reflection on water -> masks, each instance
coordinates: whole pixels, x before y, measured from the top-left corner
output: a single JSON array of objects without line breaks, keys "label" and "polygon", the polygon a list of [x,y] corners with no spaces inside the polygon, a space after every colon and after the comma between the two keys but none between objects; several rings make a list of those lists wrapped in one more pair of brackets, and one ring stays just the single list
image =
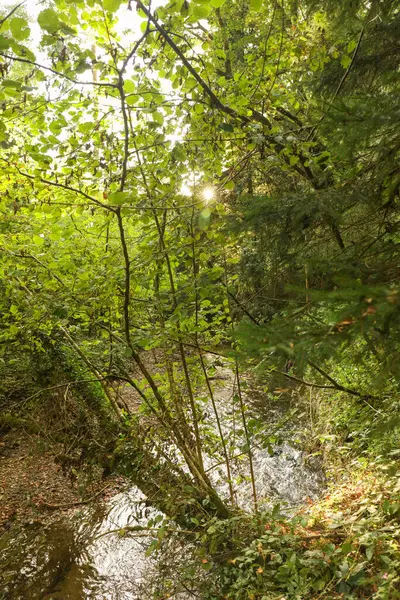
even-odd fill
[{"label": "reflection on water", "polygon": [[154,517],[159,513],[145,506],[143,495],[136,487],[125,493],[117,494],[104,509],[86,509],[70,522],[63,520],[44,528],[31,526],[24,530],[4,535],[0,542],[1,558],[0,565],[1,573],[0,578],[2,585],[0,595],[1,600],[57,600],[78,600],[88,598],[99,600],[134,600],[146,597],[140,587],[143,570],[149,568],[152,559],[145,556],[149,538],[122,537],[119,533],[101,535],[112,530],[139,524],[145,525],[150,517]]},{"label": "reflection on water", "polygon": [[[91,570],[89,564],[81,561],[81,540],[74,530],[66,524],[59,522],[45,528],[32,526],[28,527],[22,532],[12,532],[3,536],[1,540],[1,570],[2,590],[0,596],[5,600],[23,599],[30,598],[34,599],[57,598],[85,598],[85,582]],[[58,594],[69,573],[73,573],[72,584],[72,589],[65,590],[64,597]]]},{"label": "reflection on water", "polygon": [[140,586],[144,571],[150,567],[152,559],[146,556],[146,550],[149,545],[150,538],[141,532],[136,533],[138,537],[124,537],[117,533],[102,535],[113,530],[122,528],[126,526],[145,525],[150,518],[156,517],[159,513],[155,510],[146,506],[143,495],[138,488],[132,488],[126,493],[119,494],[113,498],[109,505],[107,513],[95,532],[96,539],[90,544],[90,553],[92,557],[92,564],[96,571],[97,577],[101,582],[95,597],[99,599],[134,600],[138,598],[145,598],[145,592]]},{"label": "reflection on water", "polygon": [[[138,531],[136,537],[124,536],[119,532],[103,535],[126,526],[144,525],[158,514],[156,510],[147,506],[144,496],[138,488],[133,487],[127,492],[118,494],[104,506],[87,507],[69,521],[65,519],[45,527],[40,524],[27,526],[23,531],[11,530],[0,539],[0,600],[145,600],[153,598],[152,591],[143,585],[144,577],[155,565],[154,560],[145,554],[151,538]],[[288,507],[297,505],[309,497],[316,497],[324,485],[323,473],[320,465],[308,465],[301,450],[284,442],[280,442],[267,449],[256,443],[253,449],[253,457],[257,491],[260,499],[283,501]],[[231,408],[234,391],[234,376],[229,368],[223,366],[218,368],[218,374],[223,383],[215,387],[215,399],[221,411],[220,416],[225,435],[231,430],[233,415]],[[245,454],[234,448],[233,453],[242,457],[232,463],[232,470],[236,483],[237,502],[244,510],[251,507],[251,484],[248,478],[248,462]],[[224,468],[215,457],[207,457],[207,469],[218,463],[217,468],[211,468],[210,475],[220,494],[227,497],[228,489]],[[263,409],[265,421],[272,425],[282,417],[282,410],[275,405]],[[213,418],[210,410],[207,422],[213,426]]]}]

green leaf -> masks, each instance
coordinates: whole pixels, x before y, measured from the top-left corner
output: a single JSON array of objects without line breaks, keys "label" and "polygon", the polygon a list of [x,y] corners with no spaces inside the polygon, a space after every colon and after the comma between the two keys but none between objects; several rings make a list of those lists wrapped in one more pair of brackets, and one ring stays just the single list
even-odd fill
[{"label": "green leaf", "polygon": [[5,50],[9,48],[10,46],[10,40],[4,36],[2,35],[0,35],[0,50]]},{"label": "green leaf", "polygon": [[374,551],[375,549],[373,545],[366,547],[366,556],[368,560],[371,560],[374,554]]},{"label": "green leaf", "polygon": [[19,89],[21,88],[21,83],[17,81],[9,79],[5,79],[1,81],[1,85],[6,88],[10,88]]},{"label": "green leaf", "polygon": [[225,4],[226,0],[211,0],[210,3],[211,6],[215,8],[219,8]]},{"label": "green leaf", "polygon": [[323,590],[326,584],[326,582],[322,579],[318,579],[318,580],[314,582],[312,587],[313,587],[314,590],[319,591]]},{"label": "green leaf", "polygon": [[10,310],[10,314],[14,315],[14,316],[18,314],[18,310],[17,306],[13,304],[12,306],[11,304]]},{"label": "green leaf", "polygon": [[120,8],[122,1],[123,0],[103,0],[103,3],[104,9],[110,12],[115,12]]},{"label": "green leaf", "polygon": [[129,95],[126,99],[126,103],[130,106],[134,106],[139,100],[139,96],[135,95]]},{"label": "green leaf", "polygon": [[64,22],[60,21],[60,31],[66,35],[72,35],[76,34],[76,31],[72,28],[66,24]]},{"label": "green leaf", "polygon": [[189,91],[195,87],[196,87],[197,83],[196,79],[193,77],[188,77],[184,82],[183,87],[182,85],[182,90],[185,92]]},{"label": "green leaf", "polygon": [[35,62],[36,58],[36,57],[34,53],[26,46],[21,43],[16,42],[15,40],[11,40],[11,46],[16,55],[30,60]]},{"label": "green leaf", "polygon": [[93,122],[89,121],[87,122],[81,123],[78,127],[78,129],[81,133],[86,134],[92,132],[95,126],[95,125]]},{"label": "green leaf", "polygon": [[192,13],[195,18],[199,20],[207,18],[211,11],[211,6],[199,5],[195,5],[194,4]]},{"label": "green leaf", "polygon": [[341,60],[341,64],[344,69],[347,69],[350,65],[352,61],[350,57],[346,55],[343,55]]},{"label": "green leaf", "polygon": [[10,29],[12,34],[15,39],[20,41],[29,38],[30,34],[30,29],[26,20],[26,19],[18,17],[14,17],[10,23]]},{"label": "green leaf", "polygon": [[262,0],[250,0],[250,6],[253,10],[257,10],[257,11],[261,9],[262,4]]},{"label": "green leaf", "polygon": [[52,9],[48,8],[40,12],[38,16],[38,22],[41,28],[50,33],[56,33],[60,28],[61,24],[58,16],[56,12]]},{"label": "green leaf", "polygon": [[0,142],[6,140],[6,130],[7,132],[6,126],[3,121],[0,121]]},{"label": "green leaf", "polygon": [[60,122],[58,121],[54,121],[49,124],[49,129],[54,135],[58,135],[61,132],[62,128],[62,126]]},{"label": "green leaf", "polygon": [[347,51],[349,55],[356,47],[357,45],[357,42],[353,40],[354,41],[350,41],[347,47]]},{"label": "green leaf", "polygon": [[233,127],[231,124],[227,123],[221,123],[219,126],[220,129],[226,132],[232,132],[234,128]]},{"label": "green leaf", "polygon": [[163,125],[164,121],[164,119],[163,115],[159,112],[154,112],[152,115],[153,121],[158,124],[161,125]]},{"label": "green leaf", "polygon": [[44,238],[38,235],[34,235],[33,237],[33,241],[35,244],[40,246],[44,244]]},{"label": "green leaf", "polygon": [[134,81],[130,80],[126,80],[124,83],[124,89],[125,93],[129,94],[135,92],[136,88]]},{"label": "green leaf", "polygon": [[125,203],[130,193],[126,192],[122,192],[118,191],[117,192],[111,193],[108,198],[109,200],[112,204],[121,205]]}]

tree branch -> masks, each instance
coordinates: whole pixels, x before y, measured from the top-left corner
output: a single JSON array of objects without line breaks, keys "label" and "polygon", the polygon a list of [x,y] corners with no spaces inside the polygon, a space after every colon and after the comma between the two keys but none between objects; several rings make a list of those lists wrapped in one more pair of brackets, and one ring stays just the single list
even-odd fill
[{"label": "tree branch", "polygon": [[[68,185],[56,182],[42,178],[40,178],[39,181],[48,185],[61,188],[74,193],[82,196],[104,209],[116,213],[116,209],[110,206],[105,204],[81,190],[72,187]],[[19,174],[31,180],[38,180],[35,176],[31,175],[20,170],[16,164],[15,167]],[[3,160],[3,161],[10,165],[9,161]]]},{"label": "tree branch", "polygon": [[312,361],[308,360],[308,364],[313,368],[318,371],[321,375],[331,382],[333,387],[338,390],[341,391],[345,392],[358,397],[363,397],[364,395],[357,391],[347,387],[343,386],[336,381],[327,373],[321,368],[314,363]]},{"label": "tree branch", "polygon": [[19,8],[24,4],[25,4],[26,0],[24,0],[21,2],[10,11],[4,18],[0,20],[0,28],[1,28],[5,21],[13,15],[15,11]]},{"label": "tree branch", "polygon": [[[138,8],[142,10],[181,60],[184,65],[211,100],[212,106],[218,109],[245,124],[255,121],[272,130],[272,122],[264,115],[255,109],[251,109],[251,117],[239,114],[233,109],[222,102],[216,95],[209,86],[194,68],[180,49],[171,37],[150,12],[148,8],[139,0],[136,3]],[[296,154],[300,159],[298,164],[291,167],[298,172],[298,173],[309,180],[317,190],[319,185],[315,178],[313,173],[307,165],[306,167],[307,157],[300,152]],[[273,146],[275,153],[278,155],[286,148],[272,136],[264,133],[265,139]],[[289,158],[282,154],[281,158],[288,163],[290,162]]]},{"label": "tree branch", "polygon": [[116,84],[108,83],[103,83],[91,81],[80,81],[73,78],[50,67],[45,66],[28,59],[20,57],[16,57],[2,52],[0,52],[0,56],[7,59],[14,61],[32,65],[36,67],[41,69],[46,70],[58,76],[62,77],[75,84],[80,85],[88,85],[100,87],[110,87],[114,89],[118,87]]},{"label": "tree branch", "polygon": [[316,384],[312,382],[308,382],[297,377],[290,375],[289,374],[276,369],[274,369],[273,372],[281,375],[291,380],[306,386],[318,388],[323,389],[337,389],[335,386],[331,385],[322,385]]}]

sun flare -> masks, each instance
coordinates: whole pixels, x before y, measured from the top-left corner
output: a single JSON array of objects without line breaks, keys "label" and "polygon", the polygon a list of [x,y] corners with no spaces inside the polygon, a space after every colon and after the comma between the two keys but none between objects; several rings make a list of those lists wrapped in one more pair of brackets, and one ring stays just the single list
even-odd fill
[{"label": "sun flare", "polygon": [[207,187],[203,189],[202,194],[203,197],[206,202],[207,203],[214,199],[215,195],[215,190],[211,187]]}]

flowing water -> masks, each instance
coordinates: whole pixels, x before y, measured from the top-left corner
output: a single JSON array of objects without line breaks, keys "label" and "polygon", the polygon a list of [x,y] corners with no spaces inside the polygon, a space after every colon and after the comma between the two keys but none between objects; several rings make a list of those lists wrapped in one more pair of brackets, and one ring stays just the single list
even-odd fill
[{"label": "flowing water", "polygon": [[[126,492],[116,495],[108,503],[86,508],[70,520],[60,520],[48,526],[31,524],[22,530],[11,530],[0,538],[0,600],[140,600],[152,599],[152,593],[146,582],[148,573],[155,567],[153,558],[146,553],[149,543],[149,536],[138,529],[133,535],[120,535],[123,527],[145,525],[159,514],[154,508],[148,506],[142,492],[135,486]],[[324,487],[324,477],[320,465],[307,462],[299,444],[284,441],[284,437],[292,439],[297,435],[293,419],[280,428],[280,436],[268,437],[268,431],[275,431],[290,409],[290,394],[284,394],[277,400],[271,400],[271,395],[250,392],[246,390],[244,400],[248,408],[250,420],[252,411],[262,417],[267,427],[255,437],[252,452],[258,499],[267,507],[279,501],[287,510],[305,501],[308,497],[316,498]],[[219,409],[224,435],[233,434],[240,438],[240,416],[238,411],[234,377],[227,365],[219,365],[216,369],[215,399]],[[238,445],[231,467],[236,489],[236,502],[245,510],[251,508],[252,496],[248,457]],[[222,496],[228,496],[225,470],[218,457],[209,456],[206,463],[211,479]],[[210,403],[206,403],[207,422],[215,422]]]},{"label": "flowing water", "polygon": [[[307,457],[302,450],[304,432],[306,425],[303,415],[292,411],[292,390],[286,388],[276,396],[268,392],[243,386],[243,400],[246,407],[246,419],[248,426],[255,422],[262,425],[261,430],[255,433],[251,451],[258,499],[265,509],[278,502],[289,509],[302,503],[309,498],[316,499],[325,485],[324,472],[318,459]],[[247,453],[238,451],[243,444],[242,423],[234,374],[227,364],[221,364],[217,360],[216,375],[220,384],[213,390],[224,436],[232,438],[233,429],[239,431],[237,441],[231,454],[239,457],[231,463],[232,477],[240,481],[235,490],[237,504],[246,511],[252,508],[252,488],[249,476],[249,462]],[[216,471],[212,470],[210,474],[212,480],[222,495],[228,498],[228,486],[226,482],[226,471],[223,465],[219,465]],[[211,422],[215,421],[210,403],[207,404],[208,418]],[[271,384],[270,389],[277,387]],[[208,463],[213,465],[209,458]]]},{"label": "flowing water", "polygon": [[85,509],[71,521],[61,520],[43,528],[33,525],[18,533],[12,532],[2,537],[0,549],[7,561],[7,566],[2,570],[3,586],[0,595],[1,599],[58,600],[79,600],[87,598],[102,600],[133,600],[146,597],[141,585],[144,570],[150,568],[152,560],[145,555],[149,540],[138,530],[137,537],[123,536],[119,533],[108,533],[129,526],[146,525],[149,518],[158,516],[157,511],[147,506],[143,494],[135,487],[126,492],[118,494],[105,506]]}]

